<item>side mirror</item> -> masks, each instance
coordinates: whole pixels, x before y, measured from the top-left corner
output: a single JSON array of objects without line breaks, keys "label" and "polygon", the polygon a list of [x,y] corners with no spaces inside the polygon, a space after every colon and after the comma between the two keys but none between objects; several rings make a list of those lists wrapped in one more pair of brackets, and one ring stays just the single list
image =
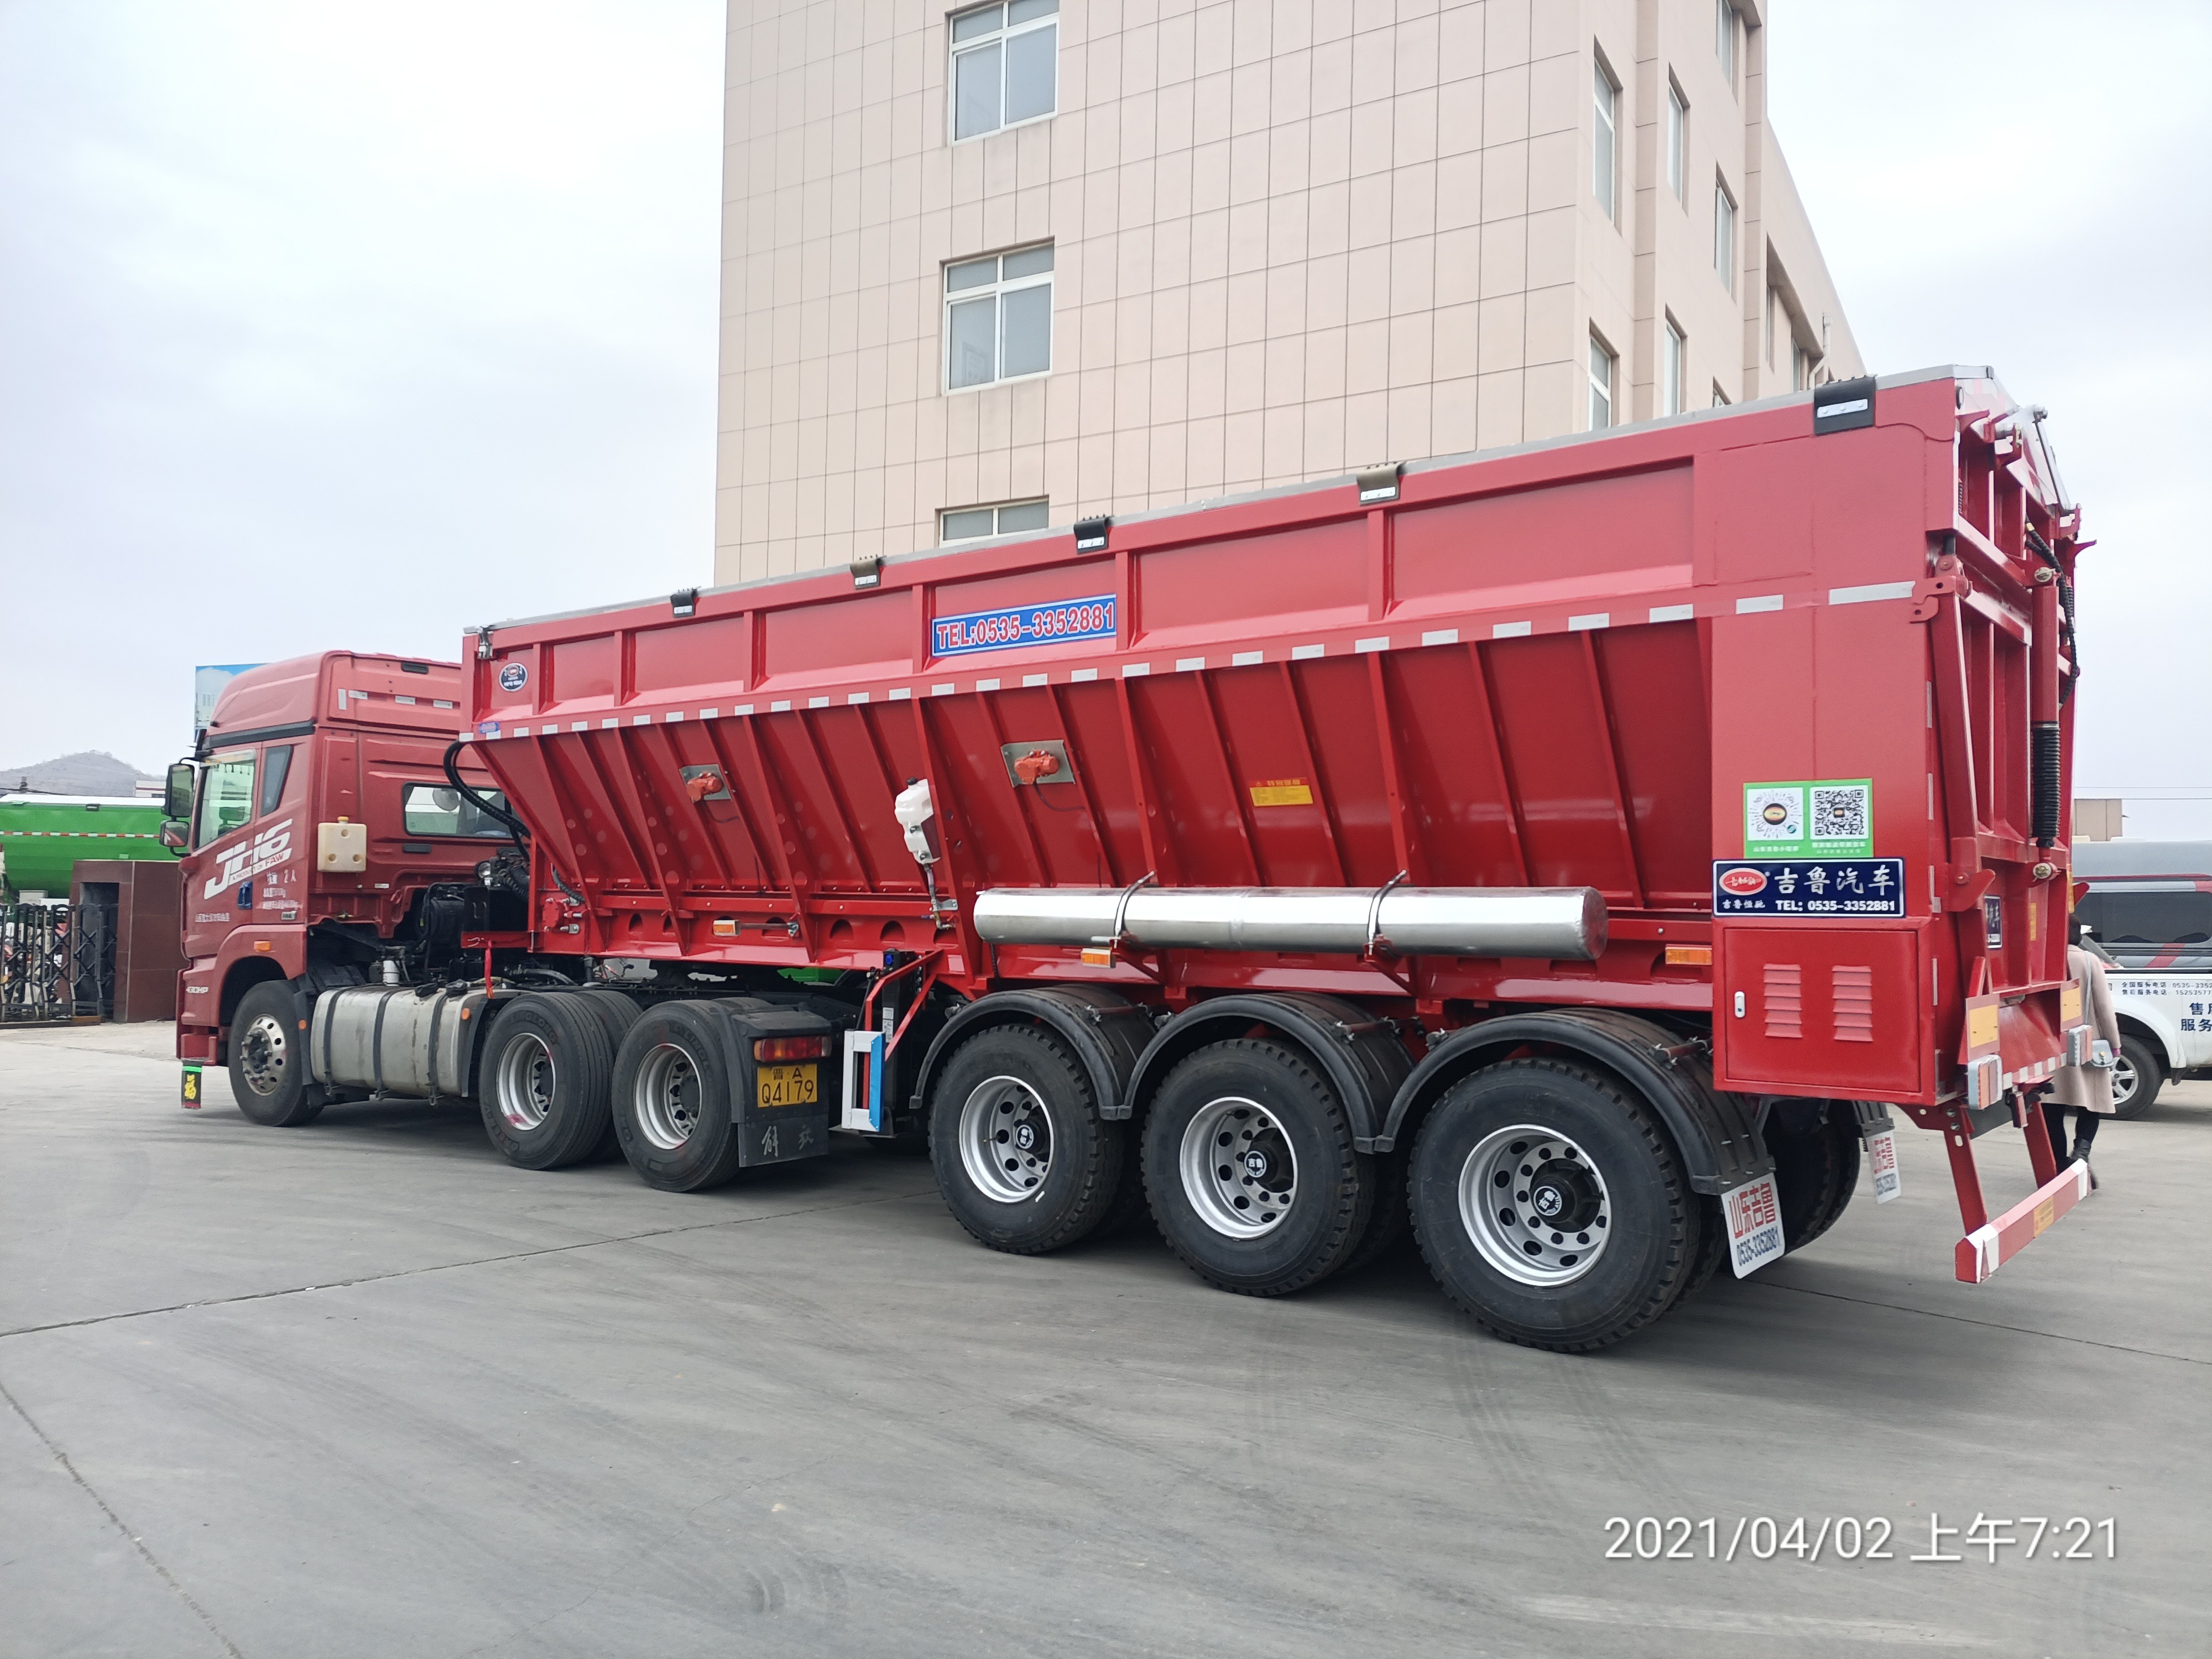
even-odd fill
[{"label": "side mirror", "polygon": [[169,818],[161,824],[159,833],[160,842],[165,848],[178,852],[186,851],[189,836],[189,824],[179,819]]},{"label": "side mirror", "polygon": [[164,801],[164,817],[169,819],[187,821],[191,816],[198,769],[190,762],[180,762],[172,765],[167,770]]}]

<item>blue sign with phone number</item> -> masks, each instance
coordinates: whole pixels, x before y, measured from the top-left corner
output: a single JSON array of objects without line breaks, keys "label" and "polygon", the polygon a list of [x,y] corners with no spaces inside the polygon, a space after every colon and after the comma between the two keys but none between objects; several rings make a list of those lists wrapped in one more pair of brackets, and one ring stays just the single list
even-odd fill
[{"label": "blue sign with phone number", "polygon": [[1005,649],[1024,645],[1114,638],[1117,630],[1115,597],[1109,594],[1033,606],[1012,607],[935,618],[933,631],[933,653],[940,658]]},{"label": "blue sign with phone number", "polygon": [[1714,865],[1713,911],[1716,916],[1754,915],[1903,918],[1905,915],[1903,860],[1895,859],[1832,860],[1717,860]]}]

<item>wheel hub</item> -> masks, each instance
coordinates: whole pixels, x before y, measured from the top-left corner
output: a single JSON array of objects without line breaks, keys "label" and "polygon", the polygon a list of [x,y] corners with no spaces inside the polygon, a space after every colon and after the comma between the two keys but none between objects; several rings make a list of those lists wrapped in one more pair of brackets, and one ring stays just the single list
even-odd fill
[{"label": "wheel hub", "polygon": [[1547,1126],[1520,1124],[1494,1131],[1480,1140],[1463,1164],[1460,1182],[1461,1218],[1470,1239],[1490,1266],[1517,1283],[1550,1287],[1570,1282],[1587,1273],[1607,1245],[1612,1221],[1609,1192],[1597,1165],[1576,1142]]},{"label": "wheel hub", "polygon": [[502,1117],[511,1128],[526,1132],[541,1126],[552,1108],[556,1071],[550,1054],[543,1041],[532,1032],[518,1032],[501,1050],[495,1079],[496,1103]]},{"label": "wheel hub", "polygon": [[988,1199],[1003,1204],[1019,1203],[1036,1194],[1049,1173],[1053,1152],[1052,1122],[1041,1095],[1024,1079],[1004,1075],[987,1079],[972,1091],[962,1108],[957,1139],[963,1169],[972,1184]]},{"label": "wheel hub", "polygon": [[633,1103],[636,1124],[647,1140],[661,1152],[676,1152],[684,1146],[699,1125],[702,1091],[698,1070],[690,1055],[675,1044],[664,1043],[653,1049],[639,1068]]},{"label": "wheel hub", "polygon": [[273,1095],[283,1085],[287,1060],[287,1034],[282,1022],[266,1014],[254,1018],[240,1039],[241,1072],[249,1087],[258,1096]]},{"label": "wheel hub", "polygon": [[1279,1122],[1260,1103],[1240,1097],[1226,1097],[1207,1103],[1194,1114],[1184,1133],[1178,1163],[1184,1194],[1195,1213],[1214,1231],[1238,1240],[1255,1238],[1273,1231],[1285,1218],[1296,1198],[1297,1161]]}]

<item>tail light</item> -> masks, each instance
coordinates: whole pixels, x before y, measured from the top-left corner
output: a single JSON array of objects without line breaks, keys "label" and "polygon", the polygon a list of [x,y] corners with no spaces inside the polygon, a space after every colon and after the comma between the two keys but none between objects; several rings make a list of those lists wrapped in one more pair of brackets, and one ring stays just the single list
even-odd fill
[{"label": "tail light", "polygon": [[827,1053],[827,1038],[818,1036],[764,1038],[757,1040],[752,1046],[757,1061],[780,1062],[823,1059]]}]

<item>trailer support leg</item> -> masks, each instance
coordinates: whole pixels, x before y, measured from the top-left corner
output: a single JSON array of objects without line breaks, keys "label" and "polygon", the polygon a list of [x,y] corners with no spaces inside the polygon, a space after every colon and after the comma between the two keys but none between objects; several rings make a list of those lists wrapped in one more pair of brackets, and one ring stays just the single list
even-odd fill
[{"label": "trailer support leg", "polygon": [[1964,1230],[1971,1235],[1987,1224],[1988,1212],[1973,1154],[1971,1133],[1955,1108],[1944,1133]]}]

